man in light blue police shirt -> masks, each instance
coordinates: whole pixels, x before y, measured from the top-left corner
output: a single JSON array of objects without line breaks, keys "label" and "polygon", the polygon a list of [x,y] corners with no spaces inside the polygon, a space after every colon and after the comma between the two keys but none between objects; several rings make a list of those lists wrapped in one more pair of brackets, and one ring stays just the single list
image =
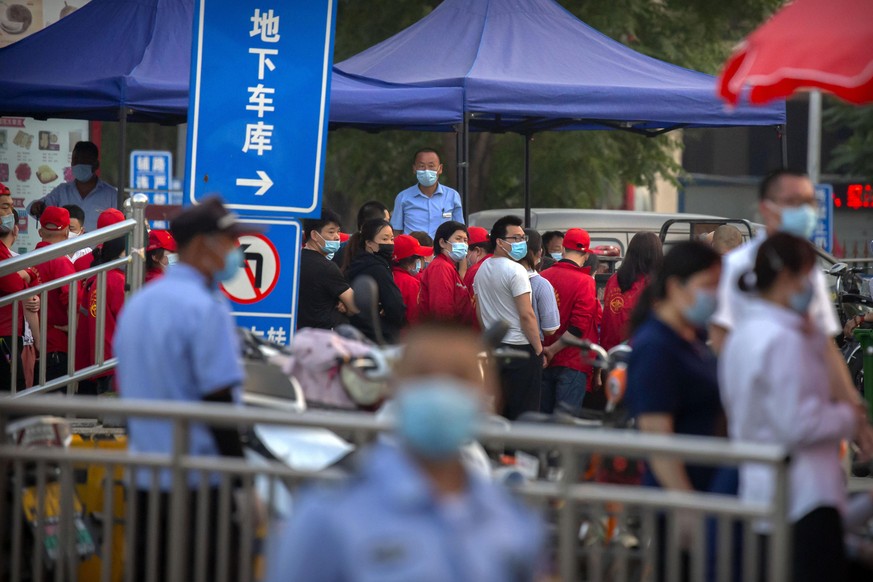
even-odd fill
[{"label": "man in light blue police shirt", "polygon": [[96,174],[99,164],[99,152],[95,143],[88,141],[80,141],[75,144],[71,158],[71,169],[74,180],[59,185],[43,198],[32,203],[29,212],[38,219],[45,207],[54,206],[60,207],[73,204],[81,207],[85,214],[84,228],[86,232],[92,232],[97,229],[97,219],[104,210],[118,207],[118,194],[116,188],[99,179]]},{"label": "man in light blue police shirt", "polygon": [[538,573],[544,533],[538,517],[487,476],[462,463],[461,446],[473,438],[485,402],[492,392],[483,383],[477,356],[483,348],[480,339],[469,330],[449,323],[426,323],[411,329],[397,373],[398,383],[394,407],[396,426],[394,438],[383,440],[361,456],[359,473],[340,487],[303,493],[291,519],[270,542],[268,553],[268,582],[296,580],[311,582],[385,580],[498,582],[533,580]]},{"label": "man in light blue police shirt", "polygon": [[[234,215],[228,212],[217,197],[208,197],[199,205],[188,209],[171,222],[171,232],[178,245],[179,263],[168,270],[166,275],[134,295],[122,310],[114,339],[114,351],[118,358],[117,377],[121,398],[126,399],[171,400],[194,402],[235,402],[244,379],[239,343],[227,301],[218,290],[218,283],[232,278],[243,264],[237,240],[242,231]],[[243,456],[238,430],[191,424],[188,450],[198,456]],[[136,452],[170,454],[173,449],[173,430],[169,422],[132,417],[128,424],[129,449]],[[161,546],[157,565],[148,564],[145,534],[137,538],[136,563],[133,567],[139,579],[144,579],[147,568],[158,567],[158,579],[162,579],[165,554]],[[137,515],[147,517],[152,476],[150,471],[139,470],[135,476]],[[160,474],[162,523],[169,505],[170,474],[166,470]],[[211,521],[217,519],[218,477],[214,474],[208,502]],[[194,487],[200,483],[199,475],[191,473],[188,480],[192,491],[190,508],[196,508]],[[211,557],[215,551],[214,540],[208,544]],[[206,561],[214,569],[215,559]],[[188,521],[195,524],[193,512]]]},{"label": "man in light blue police shirt", "polygon": [[453,220],[464,224],[464,219],[460,196],[457,191],[439,183],[439,177],[444,169],[437,151],[426,147],[415,153],[413,168],[418,183],[400,192],[395,199],[395,204],[391,219],[391,223],[396,235],[403,233],[408,234],[415,231],[425,231],[433,238],[438,227],[445,222]]}]

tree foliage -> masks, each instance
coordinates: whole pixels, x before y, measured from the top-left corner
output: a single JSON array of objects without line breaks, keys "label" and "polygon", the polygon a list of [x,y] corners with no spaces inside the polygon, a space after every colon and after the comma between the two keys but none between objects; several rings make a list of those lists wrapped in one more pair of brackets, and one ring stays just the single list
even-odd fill
[{"label": "tree foliage", "polygon": [[[640,52],[685,67],[715,74],[733,47],[781,4],[781,0],[734,0],[725,3],[706,0],[558,0],[568,11],[598,30]],[[668,136],[649,138],[617,131],[548,132],[533,136],[531,197],[535,206],[584,207],[614,206],[619,203],[624,183],[653,185],[658,174],[675,179],[681,170],[673,155],[677,140]],[[362,201],[377,198],[390,206],[397,192],[414,183],[410,158],[417,148],[427,145],[441,150],[446,173],[444,182],[455,185],[455,135],[394,131],[373,135],[345,128],[330,133],[326,164],[325,203],[337,210],[349,221]],[[523,136],[483,134],[471,137],[470,211],[521,205],[523,194]],[[436,0],[368,0],[339,0],[334,62],[339,62],[387,38],[424,17],[440,3]],[[427,68],[429,55],[408,55]]]},{"label": "tree foliage", "polygon": [[831,151],[831,158],[827,166],[828,171],[843,173],[868,180],[873,180],[873,106],[859,107],[828,100],[828,105],[824,111],[823,116],[825,125],[833,129],[848,130],[848,137]]}]

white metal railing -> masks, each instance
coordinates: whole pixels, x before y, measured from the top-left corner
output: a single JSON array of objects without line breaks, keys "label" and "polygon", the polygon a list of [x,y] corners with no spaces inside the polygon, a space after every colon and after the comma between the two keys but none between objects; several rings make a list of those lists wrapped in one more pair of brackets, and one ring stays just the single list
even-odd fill
[{"label": "white metal railing", "polygon": [[[166,421],[174,444],[164,455],[121,451],[51,448],[25,448],[11,444],[0,445],[0,465],[8,467],[0,484],[0,560],[9,566],[0,576],[16,582],[27,569],[33,574],[49,565],[41,550],[46,540],[43,529],[49,517],[59,529],[57,559],[54,563],[55,580],[78,580],[80,555],[75,536],[75,471],[86,466],[102,468],[108,477],[102,492],[103,519],[94,541],[101,558],[100,581],[117,580],[120,572],[131,581],[138,559],[152,565],[151,580],[202,580],[206,576],[206,536],[217,532],[220,562],[216,580],[255,580],[253,564],[262,559],[260,537],[272,528],[259,529],[251,511],[234,520],[233,501],[236,487],[246,497],[262,490],[268,508],[285,489],[292,492],[303,479],[340,479],[344,473],[333,468],[317,473],[298,471],[274,460],[256,464],[239,458],[191,456],[187,446],[192,426],[200,424],[247,429],[260,425],[325,428],[356,443],[368,442],[391,425],[368,414],[315,412],[299,413],[219,404],[121,400],[89,397],[38,396],[0,401],[0,427],[4,434],[11,419],[32,415],[57,415],[72,418],[139,417]],[[505,445],[519,450],[557,452],[561,477],[554,481],[539,479],[524,483],[517,491],[541,510],[552,526],[549,547],[551,562],[562,580],[649,580],[657,559],[656,546],[663,543],[667,579],[679,579],[680,553],[678,514],[691,515],[695,534],[688,549],[692,580],[704,579],[708,561],[714,560],[719,581],[732,579],[733,524],[743,526],[743,579],[755,579],[761,558],[752,523],[764,519],[772,524],[767,550],[768,581],[779,582],[789,580],[789,531],[787,509],[789,459],[781,447],[728,441],[723,439],[644,434],[630,431],[519,423],[506,426],[482,425],[477,438],[490,452],[500,451]],[[649,459],[655,455],[713,467],[751,462],[772,466],[776,478],[775,497],[769,504],[750,504],[729,496],[581,482],[584,461],[590,453]],[[137,515],[136,488],[113,481],[112,474],[119,468],[151,472],[150,500],[164,499],[170,510],[166,527],[160,527],[153,504],[146,515]],[[627,547],[619,543],[587,545],[580,543],[580,525],[606,520],[621,524],[635,522],[636,547]],[[21,517],[22,500],[29,495],[38,515],[31,529]],[[162,542],[171,547],[166,572],[157,572],[155,558]],[[715,522],[716,550],[707,547],[706,518]],[[112,519],[110,510],[120,497],[126,502],[123,516]],[[43,509],[46,499],[53,499],[52,486],[59,494],[58,511]],[[160,489],[160,476],[169,473],[169,488]],[[191,484],[191,472],[199,474],[199,486]],[[30,530],[37,532],[30,547],[26,542]],[[211,498],[217,499],[217,508],[206,507]],[[145,546],[137,545],[137,536],[144,536]],[[206,475],[219,475],[215,485]],[[145,555],[133,549],[146,546]]]},{"label": "white metal railing", "polygon": [[[10,355],[10,387],[13,394],[20,396],[49,392],[70,385],[69,393],[75,393],[77,382],[114,368],[116,362],[114,358],[106,359],[104,352],[107,274],[111,269],[127,267],[127,286],[130,292],[138,290],[144,279],[145,210],[147,198],[141,195],[129,199],[128,220],[0,262],[0,277],[33,267],[55,258],[69,256],[81,249],[92,248],[104,242],[124,236],[128,237],[128,252],[125,257],[104,263],[86,270],[0,297],[0,308],[12,305],[12,321]],[[63,287],[68,288],[69,302],[67,310],[67,368],[65,375],[46,381],[49,292]],[[97,287],[95,348],[96,364],[76,371],[75,363],[80,284],[95,275]],[[21,343],[19,339],[24,331],[18,323],[23,301],[35,296],[40,298],[38,341],[39,366],[34,372],[34,387],[18,391],[18,379],[23,372],[20,368]]]}]

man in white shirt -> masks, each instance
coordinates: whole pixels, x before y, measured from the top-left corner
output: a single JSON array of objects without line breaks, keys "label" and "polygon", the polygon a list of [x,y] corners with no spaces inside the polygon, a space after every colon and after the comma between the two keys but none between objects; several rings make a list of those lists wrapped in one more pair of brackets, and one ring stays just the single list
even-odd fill
[{"label": "man in white shirt", "polygon": [[510,325],[501,345],[514,349],[529,352],[529,359],[509,359],[499,363],[502,402],[498,409],[508,420],[514,420],[525,411],[539,411],[541,388],[541,380],[544,357],[538,322],[532,306],[530,281],[526,270],[518,261],[527,256],[527,240],[520,217],[506,216],[497,221],[491,230],[490,237],[494,249],[494,256],[482,264],[474,279],[474,289],[478,315],[484,330],[502,321]]},{"label": "man in white shirt", "polygon": [[[711,321],[710,336],[714,350],[721,352],[727,336],[747,311],[753,298],[739,290],[738,283],[740,277],[753,269],[758,249],[763,241],[777,232],[788,232],[802,238],[809,238],[816,224],[817,216],[814,188],[813,184],[805,174],[787,170],[779,170],[767,176],[762,182],[759,189],[759,210],[765,226],[765,232],[759,232],[753,240],[725,255],[719,288],[718,309]],[[840,333],[841,327],[832,303],[823,272],[816,268],[811,273],[814,295],[809,312],[810,322],[826,336],[833,337]],[[854,404],[860,402],[860,397],[852,382],[842,355],[834,343],[830,342],[823,355],[827,363],[829,381],[841,399]],[[873,454],[873,427],[868,425],[859,434],[859,443],[866,454]],[[748,357],[758,357],[758,354],[750,353]]]}]

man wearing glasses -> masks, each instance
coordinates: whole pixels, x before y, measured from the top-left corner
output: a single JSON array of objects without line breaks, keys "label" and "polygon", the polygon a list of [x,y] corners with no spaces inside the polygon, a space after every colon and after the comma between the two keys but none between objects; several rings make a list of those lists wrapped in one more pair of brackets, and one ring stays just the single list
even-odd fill
[{"label": "man wearing glasses", "polygon": [[517,262],[527,256],[527,238],[522,227],[522,220],[514,216],[505,216],[495,223],[490,234],[491,243],[494,248],[494,256],[483,263],[475,277],[473,284],[478,315],[484,330],[500,322],[505,322],[510,326],[500,345],[529,353],[529,357],[505,359],[500,364],[499,370],[502,400],[497,409],[507,419],[514,420],[524,412],[539,410],[540,402],[542,370],[544,363],[543,350],[538,323],[532,306],[530,281],[526,269]]}]

